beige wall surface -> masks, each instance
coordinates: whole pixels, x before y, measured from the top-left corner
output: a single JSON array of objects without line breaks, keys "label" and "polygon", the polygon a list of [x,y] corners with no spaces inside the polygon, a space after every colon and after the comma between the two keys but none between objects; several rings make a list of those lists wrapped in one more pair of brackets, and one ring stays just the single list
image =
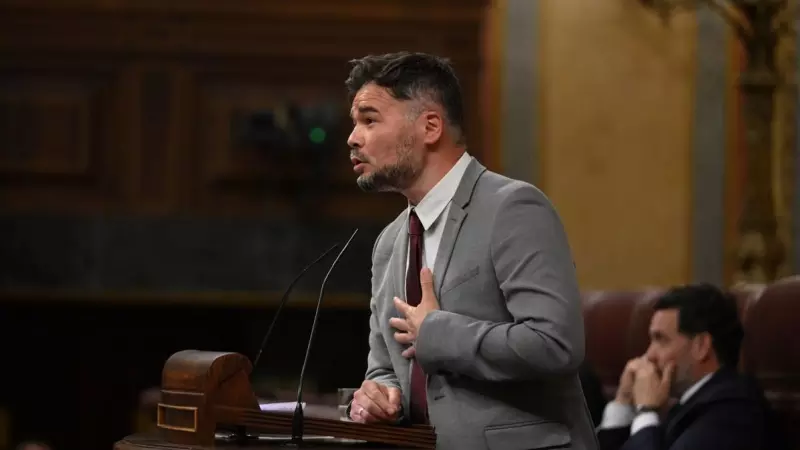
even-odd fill
[{"label": "beige wall surface", "polygon": [[695,20],[692,14],[682,14],[665,23],[634,1],[561,0],[541,0],[538,14],[539,33],[537,53],[539,70],[538,107],[538,183],[555,204],[567,228],[583,289],[631,288],[644,285],[667,285],[689,281],[691,266],[691,159],[695,64]]}]

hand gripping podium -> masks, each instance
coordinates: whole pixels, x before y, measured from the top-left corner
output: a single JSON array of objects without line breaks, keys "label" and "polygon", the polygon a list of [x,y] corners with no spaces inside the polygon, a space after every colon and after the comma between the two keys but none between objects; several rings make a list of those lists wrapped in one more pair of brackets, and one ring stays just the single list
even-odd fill
[{"label": "hand gripping podium", "polygon": [[[364,424],[333,418],[308,416],[310,411],[301,411],[300,415],[290,412],[262,411],[249,380],[253,365],[242,354],[188,350],[174,353],[165,363],[162,374],[161,399],[157,406],[157,426],[161,435],[153,436],[130,436],[116,443],[114,450],[156,449],[170,449],[239,448],[243,446],[256,449],[284,447],[287,443],[306,447],[362,448],[366,445],[373,448],[383,445],[389,447],[435,449],[436,437],[432,427],[419,425],[399,426],[384,424]],[[235,441],[221,441],[219,436],[226,433],[230,436],[238,436]],[[261,439],[257,436],[270,437],[271,441]]]}]

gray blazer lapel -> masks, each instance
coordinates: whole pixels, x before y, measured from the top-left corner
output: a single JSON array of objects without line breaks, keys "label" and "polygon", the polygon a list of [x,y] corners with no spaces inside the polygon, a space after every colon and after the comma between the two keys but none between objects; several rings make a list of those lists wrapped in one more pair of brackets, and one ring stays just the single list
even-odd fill
[{"label": "gray blazer lapel", "polygon": [[[392,256],[389,269],[391,275],[394,280],[394,295],[395,295],[405,300],[406,296],[405,289],[406,270],[407,264],[408,240],[408,209],[403,214],[403,221],[400,227],[394,242]],[[389,299],[390,303],[393,300]]]},{"label": "gray blazer lapel", "polygon": [[440,296],[442,284],[451,258],[457,237],[467,213],[464,208],[468,205],[478,180],[486,169],[477,160],[473,159],[468,166],[453,197],[439,246],[433,271],[434,275],[434,288],[437,298]]},{"label": "gray blazer lapel", "polygon": [[445,274],[451,258],[457,235],[467,214],[461,207],[454,203],[450,205],[450,209],[440,242],[434,267],[434,289],[437,299],[440,297],[441,289]]}]

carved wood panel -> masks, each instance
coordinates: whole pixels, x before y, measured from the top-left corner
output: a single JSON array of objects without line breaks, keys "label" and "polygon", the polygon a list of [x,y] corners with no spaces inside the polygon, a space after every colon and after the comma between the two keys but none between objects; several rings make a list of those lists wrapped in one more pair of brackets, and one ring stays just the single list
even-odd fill
[{"label": "carved wood panel", "polygon": [[33,176],[44,175],[85,176],[89,174],[92,153],[90,149],[93,139],[90,135],[92,116],[97,117],[97,108],[93,104],[96,91],[91,84],[84,81],[74,82],[55,80],[16,79],[9,77],[0,84],[0,131],[6,138],[2,144],[4,150],[0,155],[0,172],[12,174]]},{"label": "carved wood panel", "polygon": [[74,211],[92,210],[104,204],[119,202],[125,194],[125,158],[130,154],[122,151],[119,122],[113,113],[117,96],[121,87],[119,78],[113,72],[93,70],[89,67],[77,70],[56,66],[10,66],[9,61],[5,59],[0,76],[0,196],[6,208],[13,209],[38,205],[43,208],[61,210],[68,205]]}]

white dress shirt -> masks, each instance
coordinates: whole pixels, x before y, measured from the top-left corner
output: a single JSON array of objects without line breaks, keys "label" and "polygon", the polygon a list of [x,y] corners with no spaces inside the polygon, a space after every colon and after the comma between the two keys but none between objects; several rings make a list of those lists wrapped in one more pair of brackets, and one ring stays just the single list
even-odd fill
[{"label": "white dress shirt", "polygon": [[[637,415],[633,406],[611,401],[605,407],[601,423],[598,428],[602,429],[615,428],[627,426],[631,427],[630,432],[631,436],[642,429],[649,426],[656,426],[660,424],[660,419],[658,413],[649,411]],[[714,373],[710,373],[703,377],[684,392],[679,401],[682,405],[692,397],[711,377]]]},{"label": "white dress shirt", "polygon": [[[424,229],[423,242],[423,254],[422,265],[433,270],[444,227],[445,219],[449,211],[451,201],[472,158],[468,153],[464,152],[458,161],[438,183],[434,186],[416,206],[409,205],[409,210],[413,208],[419,218]],[[408,267],[408,261],[407,257],[406,271]]]}]

